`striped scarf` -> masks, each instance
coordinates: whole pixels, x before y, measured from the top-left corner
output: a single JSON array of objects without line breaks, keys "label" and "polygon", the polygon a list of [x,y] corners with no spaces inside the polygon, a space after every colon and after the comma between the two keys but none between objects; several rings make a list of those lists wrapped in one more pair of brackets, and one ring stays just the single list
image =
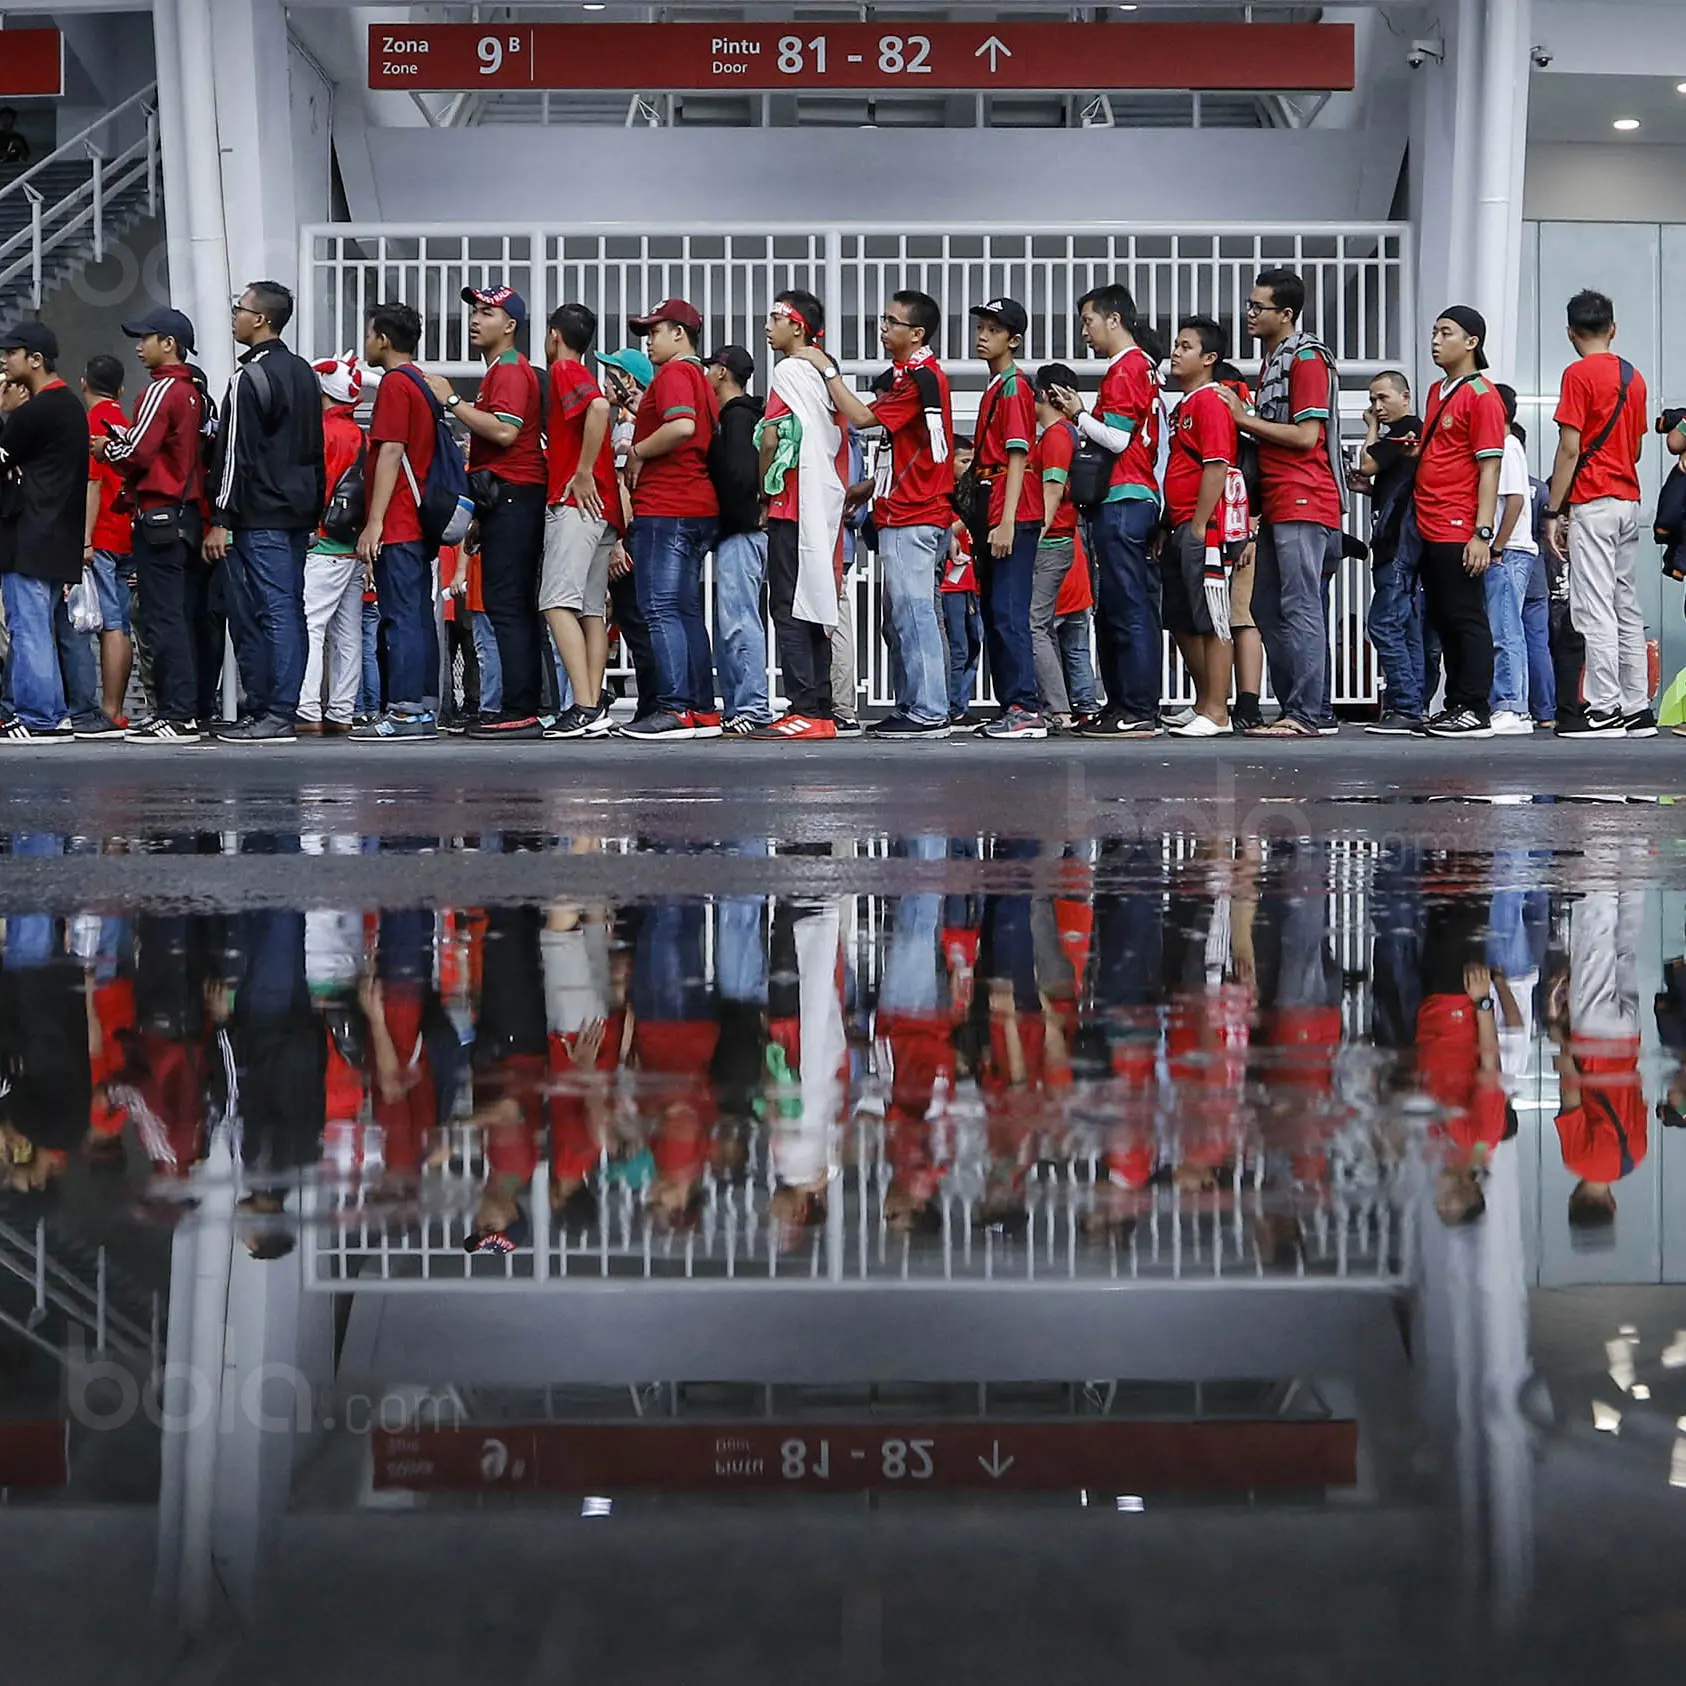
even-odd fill
[{"label": "striped scarf", "polygon": [[1286,423],[1292,420],[1290,397],[1291,370],[1301,352],[1309,349],[1317,352],[1328,375],[1330,389],[1330,420],[1325,429],[1325,445],[1343,512],[1348,508],[1344,463],[1341,456],[1338,408],[1338,379],[1332,354],[1316,336],[1302,329],[1297,330],[1276,347],[1263,369],[1255,404],[1258,415],[1268,421]]}]

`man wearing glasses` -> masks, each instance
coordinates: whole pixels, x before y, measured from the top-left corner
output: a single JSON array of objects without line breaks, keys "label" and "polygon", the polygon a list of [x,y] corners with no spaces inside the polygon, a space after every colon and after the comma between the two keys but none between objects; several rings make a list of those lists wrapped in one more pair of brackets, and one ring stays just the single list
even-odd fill
[{"label": "man wearing glasses", "polygon": [[874,403],[866,405],[845,382],[837,365],[823,349],[811,345],[798,354],[822,371],[838,415],[858,428],[883,427],[888,435],[888,449],[880,449],[875,483],[874,517],[888,609],[897,698],[896,710],[873,728],[876,737],[938,739],[950,735],[946,651],[936,600],[937,569],[947,547],[953,513],[952,416],[949,384],[932,348],[942,324],[941,307],[922,291],[895,292],[880,322],[881,342],[893,365],[876,380]]},{"label": "man wearing glasses", "polygon": [[226,561],[225,583],[230,627],[246,702],[241,720],[218,730],[218,741],[251,744],[296,743],[295,725],[308,648],[304,600],[305,563],[311,539],[321,520],[327,495],[320,386],[312,366],[285,346],[280,337],[293,317],[293,294],[277,281],[252,282],[232,303],[232,334],[243,349],[221,406],[212,490],[213,523],[202,548],[207,562]]},{"label": "man wearing glasses", "polygon": [[1339,458],[1338,375],[1331,354],[1319,340],[1299,327],[1305,300],[1304,280],[1290,269],[1274,268],[1260,272],[1245,308],[1248,331],[1259,341],[1264,360],[1255,411],[1249,412],[1233,391],[1219,387],[1240,431],[1258,439],[1263,507],[1258,539],[1253,608],[1266,648],[1272,683],[1283,709],[1277,722],[1246,729],[1249,736],[1310,737],[1325,727],[1327,643],[1322,584],[1339,568],[1345,479]]}]

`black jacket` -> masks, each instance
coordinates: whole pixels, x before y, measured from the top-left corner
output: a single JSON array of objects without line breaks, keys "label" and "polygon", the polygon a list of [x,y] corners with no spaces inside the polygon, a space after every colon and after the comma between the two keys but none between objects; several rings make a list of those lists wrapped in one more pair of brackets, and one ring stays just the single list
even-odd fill
[{"label": "black jacket", "polygon": [[81,578],[89,469],[89,425],[81,402],[65,385],[46,387],[0,423],[0,570],[58,584],[73,584]]},{"label": "black jacket", "polygon": [[755,428],[763,416],[764,405],[761,400],[746,394],[729,401],[722,406],[708,458],[710,475],[720,504],[719,533],[722,537],[761,530],[762,518],[760,490],[759,453],[754,441]]},{"label": "black jacket", "polygon": [[276,339],[250,349],[240,358],[220,411],[215,469],[210,492],[214,523],[233,529],[271,529],[314,532],[319,525],[327,497],[320,386],[312,366]]}]

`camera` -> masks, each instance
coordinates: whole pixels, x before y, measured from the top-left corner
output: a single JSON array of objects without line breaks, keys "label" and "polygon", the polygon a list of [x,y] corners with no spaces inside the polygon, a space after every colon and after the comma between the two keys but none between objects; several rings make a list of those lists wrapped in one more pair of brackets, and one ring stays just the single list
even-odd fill
[{"label": "camera", "polygon": [[1445,56],[1445,49],[1443,41],[1432,38],[1412,40],[1406,59],[1408,66],[1413,69],[1419,69],[1431,60],[1437,64],[1443,63]]},{"label": "camera", "polygon": [[1664,409],[1655,424],[1655,431],[1661,435],[1667,435],[1686,424],[1686,407]]},{"label": "camera", "polygon": [[1535,68],[1542,69],[1548,68],[1553,61],[1555,55],[1548,47],[1542,44],[1535,44],[1530,50],[1531,61]]}]

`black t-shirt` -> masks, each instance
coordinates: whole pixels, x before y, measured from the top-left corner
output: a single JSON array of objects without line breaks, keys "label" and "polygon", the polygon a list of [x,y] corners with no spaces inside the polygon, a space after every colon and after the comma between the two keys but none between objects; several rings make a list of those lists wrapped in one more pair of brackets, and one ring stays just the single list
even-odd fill
[{"label": "black t-shirt", "polygon": [[0,432],[0,573],[9,572],[67,585],[80,579],[83,561],[90,436],[86,412],[76,395],[60,381],[44,389],[7,416]]},{"label": "black t-shirt", "polygon": [[1397,540],[1400,520],[1404,510],[1404,499],[1414,482],[1417,460],[1408,449],[1420,441],[1422,426],[1420,418],[1410,414],[1390,424],[1368,452],[1376,467],[1373,482],[1371,506],[1375,523],[1371,544],[1388,548]]}]

